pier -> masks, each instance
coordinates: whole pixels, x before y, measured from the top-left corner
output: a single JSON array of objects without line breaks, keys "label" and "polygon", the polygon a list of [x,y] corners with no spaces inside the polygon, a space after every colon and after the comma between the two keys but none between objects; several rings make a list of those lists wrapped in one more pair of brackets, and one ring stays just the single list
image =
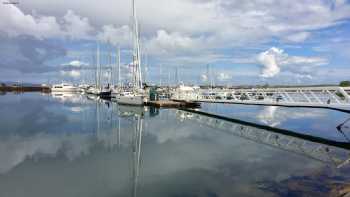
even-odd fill
[{"label": "pier", "polygon": [[196,108],[200,107],[200,103],[198,102],[179,101],[170,100],[161,100],[157,101],[151,101],[144,103],[148,106],[151,106],[159,108]]},{"label": "pier", "polygon": [[174,95],[174,99],[181,100],[202,102],[223,103],[254,105],[270,105],[274,106],[297,107],[325,108],[338,110],[350,113],[350,87],[324,86],[326,87],[300,87],[278,88],[262,88],[240,89],[211,89],[205,90],[201,89],[191,92],[178,92]]}]

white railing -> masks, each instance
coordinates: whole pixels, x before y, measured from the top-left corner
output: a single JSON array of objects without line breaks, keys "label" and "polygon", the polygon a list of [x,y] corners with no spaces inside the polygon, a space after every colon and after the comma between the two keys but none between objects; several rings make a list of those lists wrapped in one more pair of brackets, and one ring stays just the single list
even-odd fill
[{"label": "white railing", "polygon": [[183,93],[181,92],[176,92],[173,96],[174,99],[183,100],[205,102],[222,102],[227,103],[250,104],[273,105],[298,106],[311,107],[326,107],[350,111],[350,88],[334,87],[302,87],[298,88],[265,88],[243,89],[223,89],[203,90],[203,89],[196,91]]}]

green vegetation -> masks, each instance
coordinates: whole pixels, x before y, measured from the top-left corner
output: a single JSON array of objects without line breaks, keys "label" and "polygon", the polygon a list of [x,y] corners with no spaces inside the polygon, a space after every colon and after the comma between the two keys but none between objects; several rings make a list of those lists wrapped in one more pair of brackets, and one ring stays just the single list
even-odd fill
[{"label": "green vegetation", "polygon": [[339,85],[342,87],[350,87],[350,81],[341,81]]}]

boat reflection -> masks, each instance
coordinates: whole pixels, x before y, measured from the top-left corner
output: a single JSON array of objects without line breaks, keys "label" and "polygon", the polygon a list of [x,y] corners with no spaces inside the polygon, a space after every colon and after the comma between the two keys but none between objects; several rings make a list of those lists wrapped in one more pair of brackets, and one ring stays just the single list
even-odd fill
[{"label": "boat reflection", "polygon": [[84,96],[78,93],[70,92],[72,93],[66,92],[57,92],[55,93],[53,92],[50,94],[52,98],[59,102],[64,103],[79,103],[79,104],[84,100]]}]

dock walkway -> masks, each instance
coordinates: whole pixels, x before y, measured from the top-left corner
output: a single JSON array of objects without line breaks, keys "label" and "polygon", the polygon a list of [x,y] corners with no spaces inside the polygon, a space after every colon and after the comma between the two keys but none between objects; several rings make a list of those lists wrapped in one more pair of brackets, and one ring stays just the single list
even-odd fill
[{"label": "dock walkway", "polygon": [[169,100],[160,100],[158,101],[150,101],[146,102],[146,105],[161,108],[196,108],[200,106],[200,103],[196,102],[179,101]]}]

